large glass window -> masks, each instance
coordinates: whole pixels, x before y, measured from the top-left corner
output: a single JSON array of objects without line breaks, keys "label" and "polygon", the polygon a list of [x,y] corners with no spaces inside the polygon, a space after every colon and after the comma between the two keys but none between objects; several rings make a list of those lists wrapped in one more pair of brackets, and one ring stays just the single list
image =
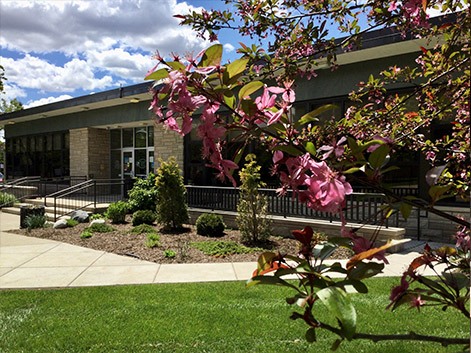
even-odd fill
[{"label": "large glass window", "polygon": [[69,132],[60,132],[52,134],[23,136],[7,139],[6,146],[7,163],[6,168],[7,179],[11,179],[28,176],[57,177],[68,176],[70,172],[69,167]]}]

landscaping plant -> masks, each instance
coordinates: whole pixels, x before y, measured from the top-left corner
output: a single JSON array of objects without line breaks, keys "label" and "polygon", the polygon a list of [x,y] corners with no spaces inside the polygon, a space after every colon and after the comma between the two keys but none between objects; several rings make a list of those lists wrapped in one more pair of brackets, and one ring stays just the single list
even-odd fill
[{"label": "landscaping plant", "polygon": [[[177,16],[182,24],[189,25],[201,36],[215,42],[221,29],[238,30],[240,35],[258,39],[261,45],[241,45],[239,58],[227,64],[222,63],[223,44],[214,44],[196,56],[186,55],[184,59],[176,54],[168,61],[157,53],[158,64],[145,79],[155,80],[152,108],[159,122],[183,136],[192,131],[194,117],[198,114],[198,134],[202,140],[204,156],[219,178],[237,184],[233,175],[245,147],[254,139],[272,153],[273,171],[280,179],[280,196],[289,194],[313,210],[339,215],[343,223],[339,237],[324,244],[313,244],[312,229],[306,228],[292,233],[301,244],[301,253],[292,255],[266,253],[260,257],[258,269],[249,284],[272,284],[286,286],[294,292],[287,302],[299,305],[301,313],[294,313],[291,318],[305,321],[308,327],[306,338],[314,342],[320,329],[336,336],[332,349],[336,349],[344,341],[364,339],[374,342],[385,340],[414,340],[469,345],[469,338],[433,336],[420,333],[420,322],[402,334],[370,334],[357,331],[357,315],[349,293],[353,290],[364,295],[369,290],[363,280],[381,272],[387,260],[383,254],[390,244],[378,248],[375,244],[376,236],[365,238],[357,234],[357,228],[348,228],[343,218],[346,197],[353,192],[352,183],[384,194],[388,204],[381,210],[387,218],[398,213],[406,220],[413,210],[423,210],[459,226],[455,246],[435,249],[426,246],[422,255],[411,263],[398,284],[391,292],[389,309],[406,303],[416,309],[429,305],[457,310],[469,320],[470,220],[442,210],[436,203],[445,198],[460,198],[469,201],[470,185],[470,48],[471,11],[469,0],[388,1],[306,0],[228,0],[234,9],[196,12]],[[378,75],[369,75],[350,96],[351,103],[341,119],[321,119],[336,107],[331,104],[319,107],[298,118],[293,113],[296,96],[296,78],[316,79],[319,69],[338,69],[337,54],[361,47],[369,32],[377,28],[421,41],[410,65],[392,64]],[[422,197],[397,195],[384,181],[385,176],[401,167],[396,162],[403,152],[420,154],[430,164],[425,179],[429,186],[427,194]],[[350,247],[356,254],[345,264],[326,265],[323,260],[338,246]],[[232,161],[223,150],[227,137],[236,135],[241,147]],[[334,318],[328,322],[319,318],[317,307],[322,304]],[[420,268],[428,266],[436,271],[435,279],[420,276]],[[436,139],[430,132],[431,126],[449,125]],[[390,94],[388,88],[409,87],[403,94]],[[436,11],[450,15],[431,21],[430,13]],[[299,279],[293,283],[284,279],[287,274]],[[330,272],[341,274],[339,279],[330,278]],[[343,39],[335,41],[332,30]],[[445,264],[439,271],[436,264]]]},{"label": "landscaping plant", "polygon": [[241,237],[243,242],[255,244],[266,241],[272,232],[271,227],[271,220],[268,214],[268,204],[266,196],[259,192],[259,188],[266,186],[261,180],[260,169],[256,162],[256,156],[250,153],[246,158],[247,163],[239,174],[241,179],[240,196],[237,206],[237,213],[236,222],[241,233]]},{"label": "landscaping plant", "polygon": [[148,210],[155,211],[156,207],[157,195],[156,183],[155,182],[156,177],[153,173],[149,173],[149,174],[145,179],[137,178],[132,188],[128,194],[128,200],[129,212],[133,213],[139,210]]},{"label": "landscaping plant", "polygon": [[160,236],[156,233],[148,233],[146,237],[145,246],[149,248],[153,248],[159,246],[160,242]]},{"label": "landscaping plant", "polygon": [[182,227],[185,222],[186,224],[189,220],[188,210],[186,202],[186,191],[181,173],[175,158],[171,157],[166,161],[160,160],[160,165],[156,173],[155,183],[157,192],[157,222],[163,225],[167,229],[178,229]]},{"label": "landscaping plant", "polygon": [[217,214],[211,213],[207,213],[200,215],[197,219],[195,223],[197,234],[210,237],[219,237],[224,235],[225,225],[222,216]]},{"label": "landscaping plant", "polygon": [[151,210],[141,210],[134,212],[132,216],[132,225],[134,226],[138,226],[142,224],[152,225],[155,221],[157,216],[155,212]]},{"label": "landscaping plant", "polygon": [[27,229],[29,230],[33,229],[42,228],[45,226],[47,220],[45,215],[30,215],[25,218],[25,224]]},{"label": "landscaping plant", "polygon": [[14,203],[18,202],[18,201],[15,195],[5,192],[0,192],[0,208],[5,207],[9,207],[14,205]]},{"label": "landscaping plant", "polygon": [[126,215],[128,212],[128,204],[124,201],[118,201],[110,204],[105,214],[107,218],[111,220],[112,223],[116,223],[117,224],[121,223],[125,223],[125,219]]}]

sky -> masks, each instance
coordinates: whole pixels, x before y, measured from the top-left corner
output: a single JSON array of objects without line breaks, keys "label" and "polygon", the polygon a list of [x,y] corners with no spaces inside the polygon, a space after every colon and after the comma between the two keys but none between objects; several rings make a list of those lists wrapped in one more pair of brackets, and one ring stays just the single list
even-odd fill
[{"label": "sky", "polygon": [[[163,56],[173,52],[181,54],[188,52],[197,53],[212,44],[198,37],[188,26],[179,26],[179,20],[172,15],[213,8],[221,8],[225,6],[223,0],[87,0],[83,1],[69,0],[0,0],[0,64],[5,68],[5,91],[0,97],[9,100],[16,98],[27,108],[107,90],[143,82],[146,74],[157,62],[151,58],[157,49]],[[231,59],[240,40],[234,34],[220,36],[221,44],[225,46],[226,59]]]}]

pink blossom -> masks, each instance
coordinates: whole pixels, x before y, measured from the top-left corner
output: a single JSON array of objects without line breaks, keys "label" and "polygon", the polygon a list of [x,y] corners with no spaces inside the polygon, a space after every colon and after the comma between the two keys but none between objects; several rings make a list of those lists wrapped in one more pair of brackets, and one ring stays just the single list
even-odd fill
[{"label": "pink blossom", "polygon": [[390,4],[389,8],[388,9],[389,12],[392,12],[396,10],[397,8],[397,3],[396,1],[392,1]]},{"label": "pink blossom", "polygon": [[407,291],[409,287],[409,283],[406,279],[406,275],[404,274],[401,278],[401,282],[399,286],[394,287],[391,291],[390,298],[391,303],[386,307],[389,308],[397,302],[405,295],[407,294]]},{"label": "pink blossom", "polygon": [[328,158],[333,152],[336,158],[338,158],[342,156],[345,150],[345,148],[341,145],[347,141],[346,137],[342,137],[341,139],[336,142],[334,141],[332,145],[325,145],[320,147],[318,151],[325,151],[325,152],[322,157],[322,161]]},{"label": "pink blossom", "polygon": [[419,312],[420,311],[420,307],[425,305],[425,300],[422,300],[420,295],[416,296],[418,297],[412,296],[412,297],[410,301],[410,307],[413,308],[417,308]]}]

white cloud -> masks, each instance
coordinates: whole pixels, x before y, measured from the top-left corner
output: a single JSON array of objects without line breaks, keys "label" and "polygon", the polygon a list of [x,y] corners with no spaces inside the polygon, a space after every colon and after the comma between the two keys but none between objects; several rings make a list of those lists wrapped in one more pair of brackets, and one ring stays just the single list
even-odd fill
[{"label": "white cloud", "polygon": [[47,1],[2,1],[2,38],[0,38],[0,45],[10,49],[25,52],[48,52],[54,49],[72,55],[89,50],[107,50],[119,42],[126,46],[152,52],[157,49],[166,54],[172,51],[182,52],[188,50],[200,50],[203,42],[190,28],[178,26],[179,20],[172,16],[178,13],[186,13],[194,9],[185,3],[176,4],[176,0],[162,0],[156,1],[140,0],[60,1],[53,0]]},{"label": "white cloud", "polygon": [[[172,52],[182,53],[197,52],[210,44],[201,39],[188,27],[179,26],[179,20],[172,15],[187,13],[196,9],[185,2],[177,3],[177,0],[98,0],[94,1],[58,0],[1,0],[0,47],[6,49],[4,56],[0,58],[10,85],[6,87],[8,95],[12,97],[27,97],[27,94],[72,93],[78,90],[89,91],[99,91],[123,84],[142,82],[148,70],[155,64],[150,57],[157,50],[165,56]],[[57,53],[61,53],[59,60],[55,57]]]},{"label": "white cloud", "polygon": [[24,108],[30,108],[56,102],[65,100],[73,98],[72,96],[68,95],[61,95],[57,97],[53,97],[51,96],[46,98],[42,98],[38,100],[29,102],[25,104],[24,103]]},{"label": "white cloud", "polygon": [[65,63],[64,66],[58,66],[26,53],[25,57],[17,60],[10,58],[1,57],[2,64],[5,69],[5,74],[9,81],[13,81],[17,86],[31,89],[35,89],[46,92],[72,92],[78,89],[87,90],[92,90],[96,89],[101,90],[113,85],[113,80],[111,76],[107,75],[101,78],[97,77],[90,66],[86,61],[75,58]]},{"label": "white cloud", "polygon": [[235,48],[232,44],[228,43],[227,43],[223,45],[225,51],[230,53],[234,51],[235,49]]}]

